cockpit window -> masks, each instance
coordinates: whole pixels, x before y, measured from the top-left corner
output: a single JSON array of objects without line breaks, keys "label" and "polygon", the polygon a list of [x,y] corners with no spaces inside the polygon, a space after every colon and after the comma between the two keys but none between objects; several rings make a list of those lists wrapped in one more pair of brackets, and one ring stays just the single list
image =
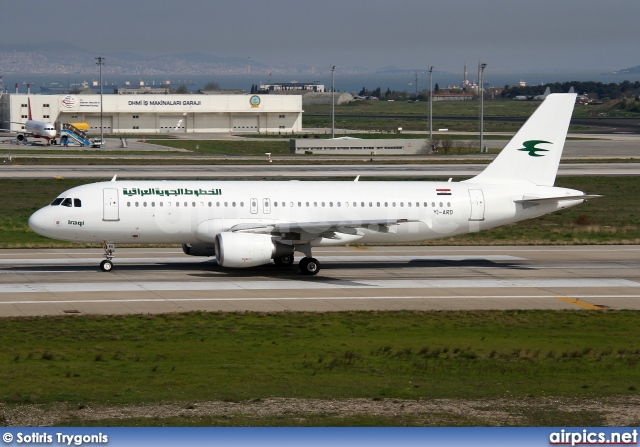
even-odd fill
[{"label": "cockpit window", "polygon": [[81,204],[81,200],[77,198],[75,198],[73,199],[74,205],[74,207],[79,207],[83,206]]},{"label": "cockpit window", "polygon": [[61,204],[64,199],[65,198],[56,198],[51,204],[51,206],[57,206]]},{"label": "cockpit window", "polygon": [[61,205],[64,206],[68,207],[72,207],[72,199],[70,198],[66,198],[62,201]]}]

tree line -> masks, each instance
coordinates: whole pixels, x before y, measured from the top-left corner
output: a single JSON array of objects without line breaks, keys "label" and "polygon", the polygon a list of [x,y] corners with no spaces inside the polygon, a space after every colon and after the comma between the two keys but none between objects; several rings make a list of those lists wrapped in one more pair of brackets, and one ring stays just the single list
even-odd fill
[{"label": "tree line", "polygon": [[553,93],[567,93],[572,86],[575,92],[581,94],[585,94],[592,98],[605,101],[625,98],[640,94],[640,81],[631,82],[626,80],[621,83],[612,83],[606,84],[601,82],[589,81],[577,81],[549,83],[542,85],[520,87],[516,86],[505,85],[504,89],[500,95],[504,98],[512,98],[516,96],[533,96],[543,94],[548,86]]}]

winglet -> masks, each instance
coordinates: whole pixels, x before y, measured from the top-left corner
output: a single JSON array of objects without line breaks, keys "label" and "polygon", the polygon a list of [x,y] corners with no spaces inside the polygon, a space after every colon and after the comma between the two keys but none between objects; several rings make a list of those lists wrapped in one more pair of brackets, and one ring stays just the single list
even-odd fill
[{"label": "winglet", "polygon": [[359,180],[360,175],[356,175],[358,176],[354,179],[354,182],[358,182]]},{"label": "winglet", "polygon": [[111,182],[115,182],[116,180],[117,174],[115,175],[114,176],[111,180]]}]

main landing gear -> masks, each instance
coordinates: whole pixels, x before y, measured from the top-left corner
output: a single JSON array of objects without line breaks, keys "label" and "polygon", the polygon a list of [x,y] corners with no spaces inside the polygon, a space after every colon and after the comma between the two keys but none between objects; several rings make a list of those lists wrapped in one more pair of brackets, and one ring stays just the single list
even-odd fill
[{"label": "main landing gear", "polygon": [[318,260],[312,257],[304,257],[299,264],[299,269],[302,274],[307,275],[316,275],[320,270],[320,264]]},{"label": "main landing gear", "polygon": [[[299,269],[302,274],[307,275],[316,275],[320,270],[320,264],[318,260],[310,256],[306,256],[300,260],[299,265]],[[289,254],[274,258],[274,262],[277,266],[282,267],[290,267],[294,262],[294,258],[293,254]]]},{"label": "main landing gear", "polygon": [[115,256],[115,244],[104,242],[103,246],[105,253],[106,259],[100,263],[100,269],[105,272],[109,272],[113,269],[113,265],[112,260]]},{"label": "main landing gear", "polygon": [[287,254],[289,255],[285,255],[278,257],[274,258],[274,262],[277,266],[284,267],[289,267],[293,264],[294,260],[294,258],[293,254]]},{"label": "main landing gear", "polygon": [[310,242],[309,243],[296,246],[296,250],[301,252],[306,256],[300,260],[299,265],[299,269],[302,275],[316,275],[320,270],[320,264],[318,260],[312,257],[311,248]]}]

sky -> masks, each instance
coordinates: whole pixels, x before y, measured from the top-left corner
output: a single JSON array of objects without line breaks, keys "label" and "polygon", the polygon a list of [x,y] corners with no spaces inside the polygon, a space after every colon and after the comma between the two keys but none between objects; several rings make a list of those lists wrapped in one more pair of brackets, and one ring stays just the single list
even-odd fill
[{"label": "sky", "polygon": [[486,62],[493,72],[537,71],[544,72],[579,69],[612,70],[640,65],[640,27],[636,24],[640,13],[640,0],[248,0],[55,0],[1,0],[0,43],[4,45],[24,43],[65,42],[98,52],[127,51],[144,55],[157,55],[187,51],[204,52],[219,56],[244,57],[267,64],[308,64],[332,66],[377,68],[391,66],[406,69],[423,69],[430,66],[443,71],[459,71],[465,62],[475,67],[479,61]]}]

